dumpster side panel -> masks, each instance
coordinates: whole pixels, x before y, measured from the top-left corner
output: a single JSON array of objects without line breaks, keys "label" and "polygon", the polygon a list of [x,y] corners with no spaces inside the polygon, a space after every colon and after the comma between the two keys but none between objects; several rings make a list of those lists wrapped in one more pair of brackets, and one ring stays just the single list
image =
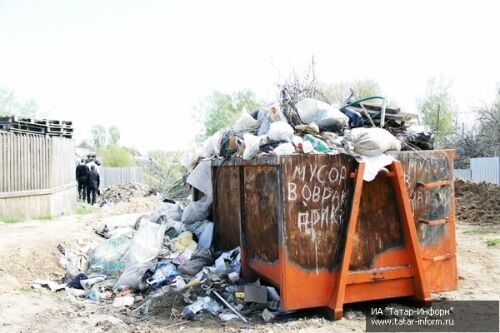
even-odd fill
[{"label": "dumpster side panel", "polygon": [[244,242],[247,254],[249,260],[256,259],[270,263],[279,260],[279,236],[278,217],[282,210],[282,205],[280,201],[279,175],[279,168],[276,166],[244,166],[244,218],[242,221],[242,227],[244,234]]},{"label": "dumpster side panel", "polygon": [[[394,155],[401,163],[405,173],[405,180],[408,190],[417,228],[420,243],[424,258],[426,277],[432,292],[452,290],[457,289],[457,283],[455,224],[454,176],[453,174],[455,153],[451,150],[442,150],[440,151],[421,151],[417,153],[409,152],[401,152]],[[420,184],[430,184],[448,180],[448,184],[426,188]],[[446,221],[442,224],[427,224],[422,221]]]},{"label": "dumpster side panel", "polygon": [[339,266],[342,254],[346,227],[349,216],[353,186],[353,182],[349,174],[354,171],[355,163],[354,159],[345,155],[293,155],[283,159],[283,199],[285,203],[284,220],[284,231],[287,256],[289,260],[303,268],[315,271],[322,270],[332,271]]},{"label": "dumpster side panel", "polygon": [[[421,151],[417,153],[411,152],[401,152],[392,154],[396,159],[400,160],[405,173],[405,181],[408,191],[424,259],[426,276],[432,292],[457,289],[457,274],[456,267],[454,185],[453,170],[454,151]],[[401,223],[398,210],[394,202],[394,194],[387,177],[381,172],[375,180],[364,184],[360,210],[360,215],[357,226],[350,270],[361,271],[373,268],[396,265],[396,260],[401,264],[405,264],[403,257],[391,255],[403,247],[404,241],[401,230]],[[443,185],[426,188],[421,184],[430,184],[442,181],[449,181]],[[432,225],[421,221],[441,221],[447,223]]]},{"label": "dumpster side panel", "polygon": [[230,250],[240,245],[240,220],[241,216],[240,193],[240,168],[233,166],[224,166],[220,167],[213,167],[212,174],[214,193],[213,209],[214,225],[214,246],[217,251],[225,251]]}]

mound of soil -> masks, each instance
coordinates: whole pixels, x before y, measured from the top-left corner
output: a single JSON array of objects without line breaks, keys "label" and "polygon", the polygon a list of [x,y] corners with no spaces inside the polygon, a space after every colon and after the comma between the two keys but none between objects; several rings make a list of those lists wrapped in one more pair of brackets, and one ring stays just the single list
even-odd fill
[{"label": "mound of soil", "polygon": [[153,195],[153,191],[147,185],[138,183],[119,183],[111,186],[105,189],[101,194],[100,199],[103,204],[115,204],[121,202],[130,202],[132,198],[140,198],[149,196]]},{"label": "mound of soil", "polygon": [[459,223],[462,223],[474,225],[500,225],[500,186],[483,182],[481,183],[475,183],[457,179],[455,183],[456,211],[456,216]]}]

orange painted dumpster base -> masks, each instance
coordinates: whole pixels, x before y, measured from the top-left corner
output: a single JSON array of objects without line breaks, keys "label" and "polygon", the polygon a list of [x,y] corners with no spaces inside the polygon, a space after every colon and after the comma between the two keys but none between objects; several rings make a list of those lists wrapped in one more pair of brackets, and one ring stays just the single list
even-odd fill
[{"label": "orange painted dumpster base", "polygon": [[[355,180],[355,188],[345,247],[340,271],[334,285],[332,294],[329,301],[328,307],[334,311],[333,318],[340,319],[343,315],[343,306],[347,299],[350,302],[365,301],[383,298],[389,289],[392,297],[413,295],[425,302],[430,302],[430,292],[425,279],[423,263],[423,259],[418,241],[417,233],[406,187],[404,181],[404,174],[400,163],[396,161],[389,166],[389,174],[395,194],[398,208],[403,226],[405,242],[404,251],[409,259],[409,266],[392,266],[388,269],[375,269],[371,271],[353,273],[349,272],[354,236],[359,213],[359,209],[363,184],[363,179],[365,164],[360,163],[356,172],[351,175]],[[385,283],[376,283],[381,281]]]},{"label": "orange painted dumpster base", "polygon": [[[257,273],[277,286],[281,292],[281,305],[284,310],[289,310],[316,307],[326,307],[330,310],[332,319],[342,319],[344,304],[390,298],[413,296],[424,303],[430,303],[430,289],[425,277],[425,258],[420,247],[414,218],[404,178],[404,174],[400,161],[394,161],[388,168],[387,178],[391,183],[401,221],[404,240],[404,246],[386,251],[375,258],[373,268],[360,271],[350,271],[350,266],[357,223],[360,212],[360,204],[363,187],[364,163],[359,164],[356,171],[350,174],[355,184],[345,243],[339,271],[333,272],[324,270],[314,271],[308,271],[288,260],[285,249],[280,249],[279,260],[271,263],[248,258],[246,249],[242,246],[242,276],[247,278]],[[434,187],[433,182],[422,186]]]}]

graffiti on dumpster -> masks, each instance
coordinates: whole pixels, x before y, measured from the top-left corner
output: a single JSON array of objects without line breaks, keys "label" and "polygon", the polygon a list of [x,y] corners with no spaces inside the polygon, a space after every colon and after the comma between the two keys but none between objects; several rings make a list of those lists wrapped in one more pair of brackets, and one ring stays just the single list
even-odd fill
[{"label": "graffiti on dumpster", "polygon": [[340,225],[344,218],[345,210],[344,208],[348,200],[349,191],[345,185],[348,176],[346,166],[339,166],[310,164],[308,165],[295,165],[291,179],[286,186],[287,192],[286,197],[289,202],[299,202],[301,208],[297,213],[297,225],[299,232],[309,234],[319,229],[332,229],[334,225]]}]

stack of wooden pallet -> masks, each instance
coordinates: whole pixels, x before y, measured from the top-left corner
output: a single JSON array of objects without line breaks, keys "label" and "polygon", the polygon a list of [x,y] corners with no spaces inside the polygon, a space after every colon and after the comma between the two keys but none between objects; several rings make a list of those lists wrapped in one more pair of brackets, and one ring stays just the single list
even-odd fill
[{"label": "stack of wooden pallet", "polygon": [[72,121],[51,120],[45,119],[40,120],[29,118],[23,118],[15,116],[8,117],[0,117],[0,131],[5,131],[24,134],[30,134],[43,135],[72,138],[73,132]]}]

